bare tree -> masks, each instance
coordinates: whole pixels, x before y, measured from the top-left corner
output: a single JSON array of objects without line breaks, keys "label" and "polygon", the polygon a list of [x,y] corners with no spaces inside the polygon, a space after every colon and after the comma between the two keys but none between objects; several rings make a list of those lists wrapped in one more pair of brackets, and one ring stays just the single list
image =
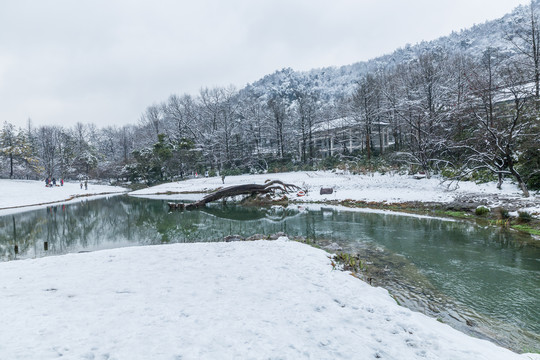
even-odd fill
[{"label": "bare tree", "polygon": [[286,121],[288,113],[288,105],[285,99],[280,95],[276,93],[272,94],[267,103],[270,110],[273,122],[274,127],[277,150],[278,158],[283,159],[285,152],[285,131]]},{"label": "bare tree", "polygon": [[314,157],[313,130],[319,116],[320,108],[318,99],[318,95],[314,90],[301,87],[296,92],[296,108],[300,140],[300,158],[303,163],[312,163]]},{"label": "bare tree", "polygon": [[38,129],[38,152],[41,163],[45,172],[44,176],[53,176],[58,165],[58,145],[60,128],[53,126],[43,126]]},{"label": "bare tree", "polygon": [[383,104],[382,115],[390,125],[394,141],[394,150],[397,151],[401,150],[403,141],[402,137],[403,125],[402,117],[399,114],[399,78],[400,80],[399,73],[394,69],[384,69],[381,73],[380,87]]},{"label": "bare tree", "polygon": [[169,98],[163,108],[165,119],[170,122],[171,132],[170,136],[177,141],[179,141],[184,138],[194,139],[201,136],[200,135],[197,122],[197,105],[192,97],[186,94],[182,96],[172,95]]},{"label": "bare tree", "polygon": [[151,137],[148,141],[148,143],[155,143],[158,139],[159,134],[165,131],[165,129],[163,126],[163,116],[164,118],[163,109],[163,105],[154,104],[147,107],[144,113],[141,115],[140,122],[143,128],[149,129],[149,133],[153,135]]},{"label": "bare tree", "polygon": [[380,102],[380,93],[377,81],[374,75],[369,73],[358,82],[358,86],[351,99],[351,113],[356,122],[360,124],[363,129],[363,133],[365,137],[365,144],[367,160],[371,160],[372,146],[372,141],[371,137],[372,133],[372,129],[376,120],[380,113],[379,100]]},{"label": "bare tree", "polygon": [[400,75],[400,90],[401,94],[397,109],[397,113],[405,124],[405,141],[408,149],[400,154],[411,164],[419,166],[425,173],[429,178],[432,171],[441,163],[446,163],[441,154],[446,147],[445,126],[449,118],[448,93],[449,82],[453,80],[445,73],[447,65],[447,54],[442,51],[433,51],[418,55],[417,59],[412,62],[397,69]]},{"label": "bare tree", "polygon": [[[524,78],[524,73],[516,62],[509,60],[501,63],[494,73],[491,64],[484,59],[479,64],[479,69],[484,69],[485,79],[477,83],[489,85],[472,93],[472,106],[471,111],[473,118],[470,130],[474,136],[464,139],[462,149],[467,150],[464,166],[466,173],[475,171],[479,169],[487,169],[498,176],[499,181],[497,187],[501,188],[504,175],[512,175],[523,192],[524,196],[530,196],[527,187],[516,167],[521,143],[528,137],[538,135],[530,132],[537,120],[534,108],[534,95]],[[498,87],[491,87],[493,77],[497,79]]]}]

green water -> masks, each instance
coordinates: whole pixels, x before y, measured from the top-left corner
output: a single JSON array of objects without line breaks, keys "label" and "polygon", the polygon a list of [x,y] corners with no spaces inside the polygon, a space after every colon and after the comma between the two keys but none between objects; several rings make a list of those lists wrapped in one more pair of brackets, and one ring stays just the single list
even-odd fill
[{"label": "green water", "polygon": [[143,244],[147,245],[178,242],[219,241],[225,236],[236,234],[246,237],[257,233],[269,235],[282,231],[291,236],[302,236],[322,247],[334,242],[348,252],[359,253],[368,265],[368,272],[376,284],[386,287],[402,305],[424,312],[473,335],[489,339],[519,352],[540,350],[540,241],[512,232],[491,227],[485,228],[467,223],[384,214],[339,211],[331,208],[312,210],[305,208],[248,208],[237,206],[214,205],[200,211],[177,212],[169,213],[166,201],[141,199],[123,196],[52,207],[0,217],[0,260],[4,261]]}]

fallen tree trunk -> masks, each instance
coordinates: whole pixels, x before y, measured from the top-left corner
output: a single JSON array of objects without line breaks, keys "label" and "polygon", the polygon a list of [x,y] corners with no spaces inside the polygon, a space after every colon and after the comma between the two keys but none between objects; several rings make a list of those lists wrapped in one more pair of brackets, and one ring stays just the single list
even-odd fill
[{"label": "fallen tree trunk", "polygon": [[268,194],[270,193],[275,194],[277,191],[285,193],[295,190],[300,190],[299,186],[284,183],[278,180],[273,180],[262,185],[258,184],[247,184],[228,187],[217,191],[206,196],[199,201],[193,203],[181,204],[169,203],[170,209],[190,210],[204,207],[207,203],[225,198],[243,195],[248,195],[254,197],[263,194]]}]

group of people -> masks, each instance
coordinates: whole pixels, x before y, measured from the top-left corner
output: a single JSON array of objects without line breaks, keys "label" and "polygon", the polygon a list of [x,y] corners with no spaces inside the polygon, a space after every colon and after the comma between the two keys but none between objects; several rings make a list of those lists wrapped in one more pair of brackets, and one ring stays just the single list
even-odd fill
[{"label": "group of people", "polygon": [[[46,187],[50,187],[57,186],[56,184],[57,182],[56,178],[53,177],[52,180],[50,176],[45,179]],[[62,186],[64,185],[64,181],[62,177],[60,180],[60,185]]]},{"label": "group of people", "polygon": [[[50,176],[45,179],[46,187],[52,187],[57,186],[57,182],[56,178]],[[87,190],[88,188],[88,180],[85,180],[84,183],[84,189]],[[64,185],[64,181],[62,177],[59,182],[61,187],[62,186]],[[80,184],[80,188],[82,191],[83,187],[83,183],[81,180]]]}]

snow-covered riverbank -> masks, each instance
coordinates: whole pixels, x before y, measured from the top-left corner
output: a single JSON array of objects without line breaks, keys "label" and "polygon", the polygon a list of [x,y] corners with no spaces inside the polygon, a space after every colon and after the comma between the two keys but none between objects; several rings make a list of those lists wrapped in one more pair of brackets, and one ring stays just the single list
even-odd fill
[{"label": "snow-covered riverbank", "polygon": [[40,181],[22,180],[12,180],[0,179],[0,216],[10,213],[30,210],[42,206],[46,206],[60,202],[65,203],[69,201],[78,201],[90,197],[103,196],[125,192],[128,190],[120,187],[92,184],[88,184],[88,188],[81,187],[79,182],[65,182],[63,186],[45,187],[45,183]]},{"label": "snow-covered riverbank", "polygon": [[535,355],[518,355],[486,341],[474,339],[432,319],[398,306],[385,290],[372,287],[344,272],[333,270],[325,251],[283,239],[276,241],[182,244],[129,248],[0,263],[0,306],[4,315],[0,327],[0,357],[8,359],[51,359],[61,357],[71,359],[228,359],[235,358],[336,359],[521,359],[540,358]]},{"label": "snow-covered riverbank", "polygon": [[[473,182],[464,182],[450,184],[438,178],[424,179],[417,179],[412,176],[395,174],[384,174],[354,175],[343,172],[312,171],[310,172],[295,172],[272,174],[266,174],[231,176],[226,177],[223,185],[220,177],[201,177],[184,181],[164,184],[130,193],[131,195],[142,196],[170,193],[180,193],[209,192],[221,187],[252,183],[262,184],[269,179],[278,179],[284,182],[297,185],[308,191],[305,196],[299,197],[293,194],[292,198],[297,201],[340,201],[348,199],[359,201],[387,203],[422,202],[450,203],[457,201],[471,200],[485,203],[492,207],[511,204],[516,208],[528,211],[534,214],[540,214],[540,195],[532,193],[530,198],[524,198],[517,186],[509,182],[503,184],[502,190],[498,190],[494,183],[477,184]],[[321,195],[318,190],[322,187],[335,189],[331,195]]]},{"label": "snow-covered riverbank", "polygon": [[[146,196],[158,194],[177,193],[176,199],[193,200],[200,199],[203,193],[213,191],[221,187],[252,183],[262,184],[269,179],[277,179],[300,186],[307,191],[305,196],[299,197],[292,193],[291,197],[296,201],[314,202],[325,201],[342,201],[348,199],[359,201],[387,203],[421,202],[450,203],[455,201],[472,200],[486,203],[492,207],[507,204],[540,216],[540,194],[533,192],[529,198],[524,198],[517,186],[509,182],[504,182],[502,190],[498,190],[494,183],[476,184],[472,182],[461,182],[457,185],[444,182],[437,178],[427,179],[416,179],[409,175],[389,174],[352,175],[342,172],[313,171],[270,174],[227,176],[223,185],[221,177],[198,178],[163,184],[129,193],[135,196]],[[90,184],[88,190],[81,189],[78,183],[67,182],[61,187],[46,188],[43,182],[18,180],[0,180],[0,215],[6,214],[6,209],[16,208],[10,212],[26,210],[20,207],[49,204],[100,194],[115,194],[126,192],[124,188],[112,186]],[[335,190],[329,195],[320,195],[319,191],[321,187],[330,187]]]}]

